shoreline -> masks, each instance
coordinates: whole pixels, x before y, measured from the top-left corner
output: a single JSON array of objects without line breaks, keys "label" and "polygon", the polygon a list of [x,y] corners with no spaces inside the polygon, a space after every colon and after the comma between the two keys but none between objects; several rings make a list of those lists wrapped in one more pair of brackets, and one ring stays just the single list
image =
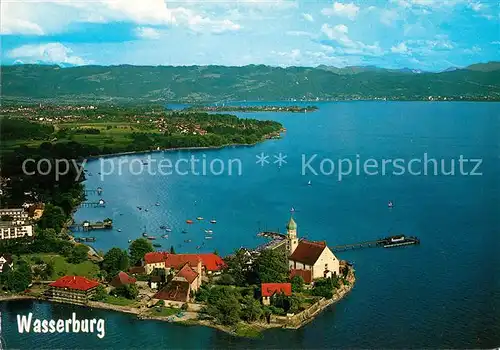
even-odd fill
[{"label": "shoreline", "polygon": [[[287,316],[274,316],[275,321],[270,323],[260,322],[247,323],[242,321],[231,327],[223,325],[217,324],[209,320],[202,320],[198,319],[199,312],[187,311],[183,312],[188,316],[183,318],[168,316],[158,316],[145,314],[151,308],[126,306],[110,304],[96,301],[90,301],[85,304],[56,300],[48,299],[42,296],[26,295],[0,295],[0,302],[31,300],[52,303],[71,305],[76,305],[92,309],[92,308],[122,313],[131,315],[135,315],[138,320],[149,320],[180,324],[187,326],[201,326],[208,327],[219,330],[236,337],[248,337],[248,335],[238,334],[238,329],[243,328],[252,332],[254,336],[259,334],[266,330],[280,328],[280,329],[297,330],[312,322],[316,317],[329,307],[340,301],[353,289],[356,279],[353,269],[348,276],[349,284],[338,287],[331,299],[323,299],[317,302],[321,305],[311,314],[307,313],[308,309],[288,318]],[[300,317],[298,324],[292,324],[291,318]],[[278,319],[284,320],[288,319],[288,322],[282,323]]]}]

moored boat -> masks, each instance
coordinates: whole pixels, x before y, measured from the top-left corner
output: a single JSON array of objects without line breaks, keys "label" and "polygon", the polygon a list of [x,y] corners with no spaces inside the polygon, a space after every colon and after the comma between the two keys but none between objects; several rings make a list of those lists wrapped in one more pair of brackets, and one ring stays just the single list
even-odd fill
[{"label": "moored boat", "polygon": [[153,247],[159,248],[160,246],[161,248],[161,244],[156,243],[152,245],[154,246]]},{"label": "moored boat", "polygon": [[168,234],[165,234],[160,237],[164,238],[168,238],[169,237]]},{"label": "moored boat", "polygon": [[150,240],[156,240],[156,237],[152,236],[148,236],[147,239]]},{"label": "moored boat", "polygon": [[193,222],[194,221],[187,219],[189,220],[186,220],[187,225],[188,224],[192,224]]},{"label": "moored boat", "polygon": [[205,239],[211,239],[214,237],[210,236],[205,236]]},{"label": "moored boat", "polygon": [[203,217],[199,216],[198,218],[197,216],[197,220],[203,220]]},{"label": "moored boat", "polygon": [[171,232],[173,230],[170,228],[165,228],[166,233],[167,232]]},{"label": "moored boat", "polygon": [[217,220],[213,219],[209,221],[211,222],[210,223],[214,224],[217,222],[215,221]]}]

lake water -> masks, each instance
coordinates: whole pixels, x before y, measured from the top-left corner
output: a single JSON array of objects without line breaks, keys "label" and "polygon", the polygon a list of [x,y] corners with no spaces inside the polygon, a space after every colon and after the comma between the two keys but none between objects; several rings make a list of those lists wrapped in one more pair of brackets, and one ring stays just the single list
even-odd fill
[{"label": "lake water", "polygon": [[[317,103],[320,109],[312,113],[240,113],[239,116],[280,121],[287,130],[282,139],[267,141],[252,147],[231,147],[215,150],[159,152],[148,155],[130,155],[88,162],[87,189],[102,187],[106,208],[83,208],[75,214],[76,221],[113,219],[115,230],[93,232],[95,249],[105,251],[114,246],[127,248],[129,239],[139,238],[144,229],[166,250],[173,246],[177,252],[218,252],[225,255],[242,246],[252,247],[265,242],[255,236],[262,229],[283,231],[293,206],[300,236],[316,240],[326,240],[330,246],[371,240],[397,233],[419,236],[422,245],[390,249],[376,248],[338,253],[337,257],[354,262],[358,279],[354,289],[346,298],[320,315],[316,320],[298,331],[270,330],[260,340],[237,339],[218,331],[202,327],[186,327],[151,321],[139,321],[132,316],[92,309],[92,316],[107,318],[107,333],[103,341],[91,335],[18,335],[13,315],[34,311],[39,318],[68,317],[74,309],[81,316],[90,311],[77,307],[35,302],[0,303],[3,321],[2,334],[8,347],[39,348],[97,347],[110,348],[317,348],[353,347],[360,348],[464,348],[491,347],[500,345],[500,208],[498,202],[500,191],[500,103],[355,102]],[[424,159],[424,153],[440,162],[443,158],[449,173],[451,160],[455,158],[455,176],[436,175],[430,162],[427,175],[410,175],[407,164],[412,159]],[[196,176],[183,161],[178,162],[180,170],[191,174],[160,175],[157,164],[167,159],[173,164],[192,155],[201,161],[195,171],[202,172],[202,160],[207,161],[207,175]],[[355,169],[356,158],[361,164],[360,174],[345,175],[339,182],[338,169],[330,174],[332,161],[337,168],[339,159],[350,159]],[[477,176],[460,175],[459,157],[482,160]],[[381,174],[382,160],[402,158],[406,167],[405,175],[393,175],[396,170],[387,162],[385,176]],[[379,175],[367,175],[362,164],[369,158],[378,163]],[[156,174],[132,174],[139,171],[144,160]],[[168,239],[160,239],[162,224],[173,228]],[[226,171],[220,175],[210,173],[210,161],[218,172],[222,161]],[[268,155],[269,164],[258,165],[256,155]],[[273,163],[280,152],[287,157],[281,167]],[[307,161],[317,154],[302,174],[302,156]],[[463,165],[463,172],[472,172],[472,161]],[[414,173],[424,169],[416,160],[412,167]],[[213,229],[213,239],[205,239],[205,229]],[[227,167],[232,160],[233,173],[229,176]],[[390,199],[396,204],[392,210],[386,205]],[[98,200],[97,196],[89,194],[89,200]],[[195,221],[191,226],[184,222],[188,219]],[[111,170],[114,165],[113,175],[104,175]],[[213,218],[217,224],[207,222]]]}]

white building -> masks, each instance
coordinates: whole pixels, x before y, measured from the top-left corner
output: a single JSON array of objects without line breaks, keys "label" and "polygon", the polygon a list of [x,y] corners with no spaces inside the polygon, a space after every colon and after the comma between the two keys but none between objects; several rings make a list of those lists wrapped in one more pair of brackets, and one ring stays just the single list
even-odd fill
[{"label": "white building", "polygon": [[291,217],[287,227],[287,244],[289,267],[292,276],[298,275],[302,277],[306,283],[310,283],[316,279],[330,277],[339,275],[340,271],[340,262],[328,247],[325,241],[318,242],[298,239],[297,230],[297,225]]},{"label": "white building", "polygon": [[0,209],[0,217],[3,216],[9,216],[13,218],[15,222],[21,222],[23,223],[29,219],[28,211],[23,208],[11,208],[9,209]]},{"label": "white building", "polygon": [[33,236],[33,226],[28,224],[18,224],[11,222],[0,221],[0,240],[21,238],[26,236],[31,237]]}]

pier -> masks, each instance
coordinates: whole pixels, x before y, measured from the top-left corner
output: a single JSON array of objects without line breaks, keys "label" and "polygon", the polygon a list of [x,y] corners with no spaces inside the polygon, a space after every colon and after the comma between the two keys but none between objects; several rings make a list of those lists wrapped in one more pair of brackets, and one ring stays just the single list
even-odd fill
[{"label": "pier", "polygon": [[[399,235],[395,236],[391,236],[375,240],[349,244],[334,246],[330,248],[332,252],[340,252],[359,249],[377,247],[389,248],[409,245],[420,244],[420,240],[416,237],[410,236]],[[286,243],[286,235],[275,231],[263,231],[257,234],[257,236],[262,237],[269,238],[270,241],[255,248],[255,251],[260,251],[264,249],[274,249]]]},{"label": "pier", "polygon": [[78,231],[83,230],[81,231],[103,230],[111,229],[113,228],[113,224],[111,219],[106,219],[102,221],[98,221],[93,223],[89,221],[84,221],[81,223],[74,223],[69,227],[73,231]]},{"label": "pier", "polygon": [[85,208],[100,208],[105,207],[106,203],[103,199],[98,200],[100,201],[94,202],[84,202],[79,205],[80,208],[84,207]]},{"label": "pier", "polygon": [[100,196],[102,194],[103,190],[101,187],[97,187],[96,189],[88,189],[84,190],[85,195],[90,194],[96,194]]}]

